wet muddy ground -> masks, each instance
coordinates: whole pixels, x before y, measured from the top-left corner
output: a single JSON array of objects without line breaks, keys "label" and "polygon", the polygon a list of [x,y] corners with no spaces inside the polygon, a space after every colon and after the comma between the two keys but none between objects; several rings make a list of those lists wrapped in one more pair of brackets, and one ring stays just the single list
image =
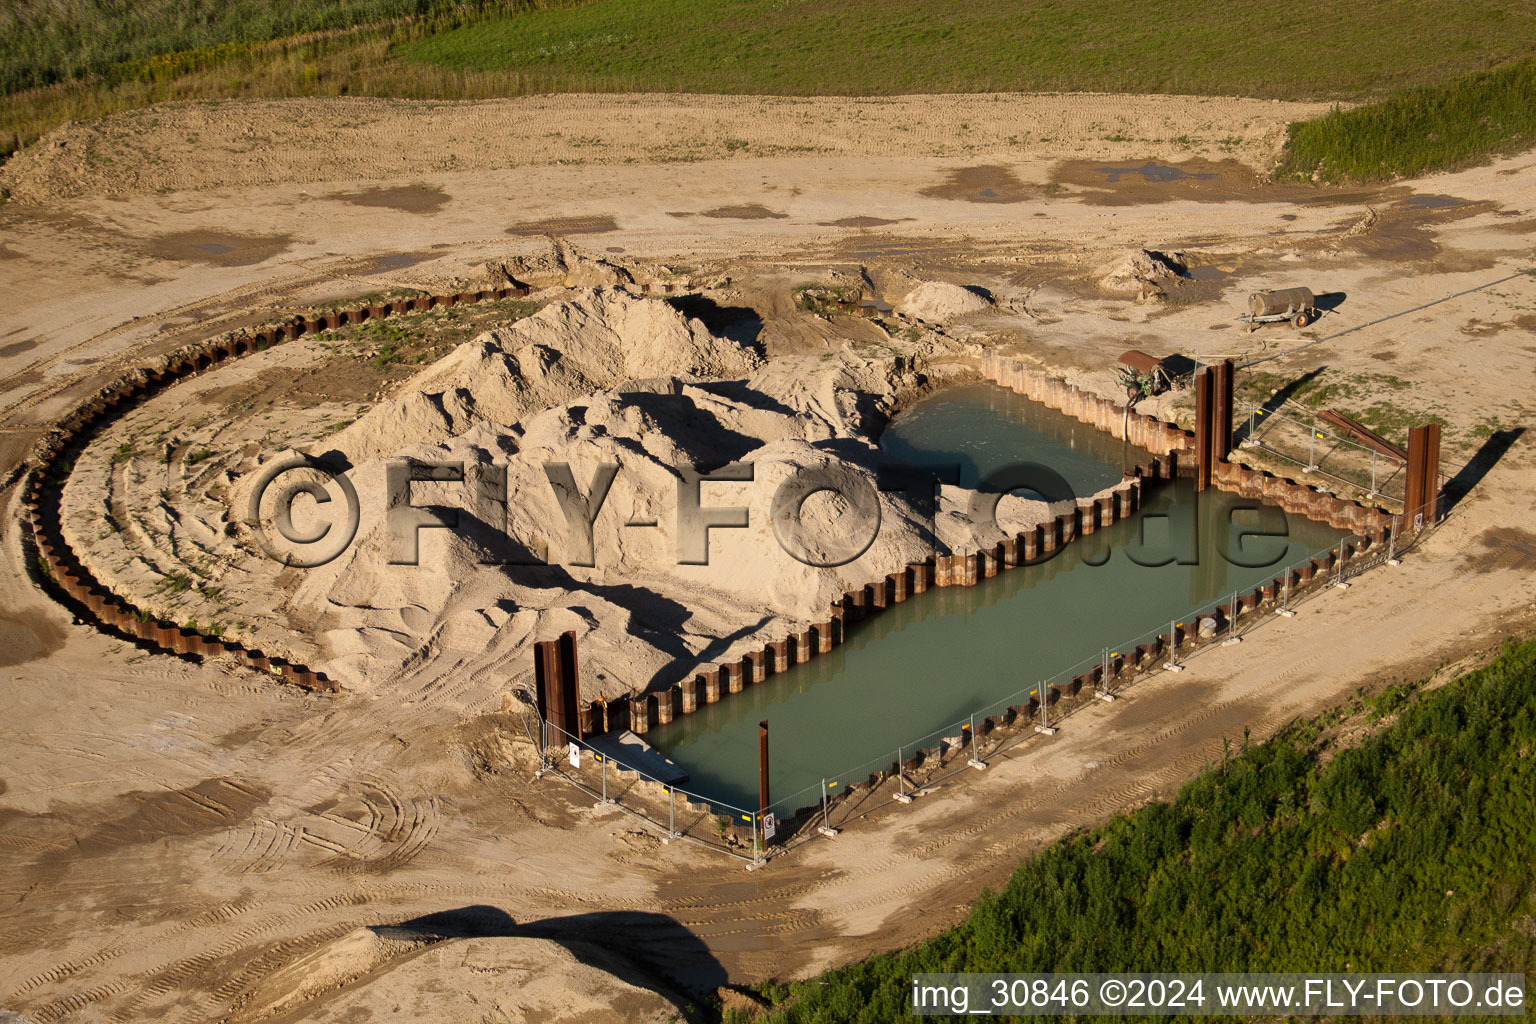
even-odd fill
[{"label": "wet muddy ground", "polygon": [[417,214],[433,214],[442,209],[449,201],[449,195],[440,188],[428,185],[416,184],[387,187],[374,187],[352,192],[338,192],[329,194],[326,198],[363,207],[388,209]]},{"label": "wet muddy ground", "polygon": [[1041,195],[1041,188],[1027,184],[1008,168],[998,165],[979,165],[951,170],[942,183],[922,189],[919,194],[928,198],[961,200],[976,203],[1018,203]]},{"label": "wet muddy ground", "polygon": [[258,264],[287,251],[295,243],[291,235],[251,235],[211,230],[193,230],[172,233],[149,239],[142,246],[148,254],[162,259],[184,263],[201,263],[218,267],[243,267]]}]

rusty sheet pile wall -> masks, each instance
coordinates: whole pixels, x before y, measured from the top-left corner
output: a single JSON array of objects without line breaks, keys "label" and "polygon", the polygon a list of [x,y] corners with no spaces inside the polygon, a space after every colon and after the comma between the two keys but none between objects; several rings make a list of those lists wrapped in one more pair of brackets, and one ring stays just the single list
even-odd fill
[{"label": "rusty sheet pile wall", "polygon": [[99,628],[164,652],[205,658],[232,655],[251,668],[313,691],[336,692],[340,687],[322,673],[224,638],[162,622],[112,591],[94,577],[63,537],[61,493],[78,454],[113,420],[141,402],[181,380],[238,357],[309,334],[397,314],[528,295],[527,287],[518,286],[442,295],[427,295],[291,318],[258,330],[240,332],[196,344],[125,374],[69,413],[31,452],[23,488],[22,515],[50,590]]},{"label": "rusty sheet pile wall", "polygon": [[[1123,406],[1085,391],[1012,358],[990,354],[983,360],[982,373],[991,381],[1118,437],[1125,422],[1129,442],[1161,455],[1182,455],[1181,471],[1198,472],[1195,433],[1133,410],[1126,421]],[[1224,404],[1227,423],[1217,424],[1210,462],[1212,482],[1220,489],[1273,504],[1288,512],[1381,542],[1394,517],[1386,510],[1341,498],[1312,486],[1226,460],[1230,445],[1230,396],[1223,403],[1221,394],[1212,394],[1212,415],[1219,419]],[[1219,392],[1230,395],[1230,375]]]}]

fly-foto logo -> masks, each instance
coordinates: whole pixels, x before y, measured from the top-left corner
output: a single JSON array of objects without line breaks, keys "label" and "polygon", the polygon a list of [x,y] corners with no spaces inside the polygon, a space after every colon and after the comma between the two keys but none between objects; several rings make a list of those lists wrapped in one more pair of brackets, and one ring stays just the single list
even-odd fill
[{"label": "fly-foto logo", "polygon": [[[936,549],[940,487],[958,481],[960,466],[918,466],[881,460],[871,470],[842,462],[793,466],[773,490],[766,517],[779,548],[794,560],[819,569],[851,563],[871,548],[882,529],[882,493],[899,493],[916,535]],[[549,565],[546,547],[516,539],[507,528],[508,467],[496,463],[397,459],[386,462],[383,494],[373,496],[382,505],[387,563],[406,567],[420,564],[422,530],[444,530],[473,541],[483,565]],[[290,456],[268,463],[254,479],[244,522],[266,555],[293,568],[313,568],[330,563],[355,541],[362,518],[360,495],[344,471],[321,458]],[[751,509],[743,505],[705,505],[702,486],[707,483],[753,484],[757,479],[758,463],[735,462],[707,470],[694,466],[675,467],[673,501],[675,556],[678,565],[710,565],[710,532],[751,527]],[[599,464],[584,489],[569,463],[546,462],[542,473],[564,522],[564,565],[593,567],[597,564],[597,527],[621,467],[615,463]],[[999,504],[1006,495],[1029,496],[1056,507],[1076,507],[1078,497],[1062,474],[1041,463],[1015,462],[988,473],[970,490],[963,513],[974,531],[996,529]],[[1278,507],[1239,501],[1227,507],[1215,533],[1217,554],[1234,565],[1259,569],[1279,562],[1285,545],[1248,545],[1247,538],[1288,537],[1287,517]],[[1195,564],[1199,559],[1199,519],[1194,505],[1174,502],[1163,512],[1141,514],[1136,542],[1125,545],[1126,556],[1138,565]],[[840,513],[834,527],[809,521],[806,502],[820,493],[837,497]],[[420,484],[453,491],[457,504],[418,503],[413,489]],[[1147,524],[1166,518],[1166,542],[1146,544]],[[1040,552],[1031,562],[1047,561],[1063,548]],[[1256,522],[1237,525],[1238,512],[1254,514]],[[623,523],[627,527],[660,525],[652,521]],[[294,515],[304,505],[303,527]]]}]

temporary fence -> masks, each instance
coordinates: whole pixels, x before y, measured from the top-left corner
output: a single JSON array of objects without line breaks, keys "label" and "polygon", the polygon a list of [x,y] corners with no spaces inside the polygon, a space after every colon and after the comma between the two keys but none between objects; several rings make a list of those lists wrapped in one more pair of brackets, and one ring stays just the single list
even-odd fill
[{"label": "temporary fence", "polygon": [[[757,808],[741,807],[711,795],[668,782],[641,762],[645,755],[628,756],[600,736],[577,741],[532,715],[530,736],[542,753],[540,775],[565,779],[597,801],[616,806],[661,833],[664,840],[687,840],[754,864],[820,835],[829,836],[881,807],[912,802],[946,780],[987,766],[988,761],[1044,734],[1091,703],[1112,701],[1146,675],[1159,670],[1181,671],[1183,662],[1211,645],[1233,643],[1264,620],[1294,614],[1293,607],[1326,588],[1345,584],[1367,569],[1391,560],[1419,540],[1422,531],[1399,532],[1397,518],[1383,540],[1376,542],[1352,535],[1280,568],[1266,582],[1211,605],[1201,605],[1159,627],[1110,645],[1047,678],[1036,680],[975,709],[964,718],[915,736],[866,761],[823,773],[821,780]],[[743,759],[756,758],[756,751],[742,750]]]},{"label": "temporary fence", "polygon": [[618,744],[602,743],[599,737],[576,739],[534,714],[524,719],[530,726],[529,738],[541,753],[541,765],[536,777],[556,777],[570,783],[602,805],[612,806],[654,829],[663,842],[685,841],[706,847],[756,865],[764,858],[766,842],[761,839],[762,813],[695,792],[660,777],[639,762],[641,758],[614,752]]},{"label": "temporary fence", "polygon": [[1234,442],[1236,446],[1255,448],[1289,463],[1302,467],[1304,472],[1355,488],[1369,497],[1385,496],[1401,502],[1405,500],[1407,461],[1340,434],[1318,418],[1304,419],[1286,412],[1238,399],[1234,415]]}]

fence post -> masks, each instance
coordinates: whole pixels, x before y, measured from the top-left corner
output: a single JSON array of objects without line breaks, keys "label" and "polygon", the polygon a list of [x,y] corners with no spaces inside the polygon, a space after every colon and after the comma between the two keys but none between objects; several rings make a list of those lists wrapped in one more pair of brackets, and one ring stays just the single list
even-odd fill
[{"label": "fence post", "polygon": [[1239,605],[1239,599],[1238,592],[1234,592],[1231,600],[1232,616],[1228,626],[1228,635],[1222,642],[1223,646],[1230,646],[1241,642],[1241,637],[1238,631]]},{"label": "fence post", "polygon": [[1388,534],[1389,542],[1386,564],[1396,566],[1400,564],[1400,559],[1396,558],[1395,545],[1395,540],[1399,524],[1399,516],[1393,516],[1389,527]]},{"label": "fence post", "polygon": [[827,781],[824,776],[821,783],[822,788],[821,795],[823,823],[818,832],[828,838],[838,836],[838,830],[831,827],[828,815],[828,799],[827,794],[828,788]]},{"label": "fence post", "polygon": [[1109,679],[1110,680],[1112,664],[1110,648],[1106,647],[1103,650],[1103,661],[1101,681],[1101,685],[1096,688],[1095,698],[1104,702],[1113,702],[1116,698],[1110,691]]},{"label": "fence post", "polygon": [[974,716],[972,712],[969,717],[972,739],[972,757],[969,762],[970,766],[977,769],[985,769],[988,765],[980,758],[979,747],[979,735],[975,725]]},{"label": "fence post", "polygon": [[1178,663],[1177,657],[1178,639],[1178,624],[1174,621],[1170,621],[1169,644],[1169,660],[1164,667],[1169,671],[1176,673],[1184,671],[1184,667]]},{"label": "fence post", "polygon": [[610,802],[607,794],[607,765],[608,761],[606,757],[602,757],[601,762],[603,767],[602,772],[602,802],[607,805]]},{"label": "fence post", "polygon": [[675,828],[675,788],[672,786],[668,786],[669,800],[669,830],[668,828],[669,839],[677,839],[678,835]]},{"label": "fence post", "polygon": [[902,756],[903,750],[902,746],[898,746],[896,753],[896,773],[898,781],[898,792],[894,797],[899,803],[910,804],[914,799],[912,795],[906,793],[904,785],[904,775],[902,771]]},{"label": "fence post", "polygon": [[1346,541],[1341,540],[1338,549],[1338,574],[1334,585],[1336,589],[1346,589],[1351,585],[1346,580],[1345,555],[1345,547]]}]

